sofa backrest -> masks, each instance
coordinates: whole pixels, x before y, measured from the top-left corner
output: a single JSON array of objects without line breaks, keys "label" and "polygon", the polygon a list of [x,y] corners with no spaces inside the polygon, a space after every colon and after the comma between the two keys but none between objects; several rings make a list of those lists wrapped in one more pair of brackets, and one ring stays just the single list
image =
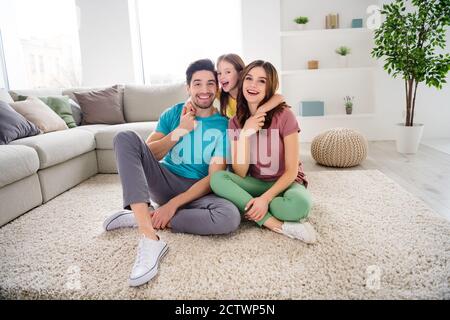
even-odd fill
[{"label": "sofa backrest", "polygon": [[46,97],[47,96],[60,96],[64,93],[62,88],[44,88],[42,89],[32,89],[14,90],[10,90],[9,93],[11,97],[12,97],[14,101],[17,101],[19,95],[28,96]]},{"label": "sofa backrest", "polygon": [[[144,85],[119,85],[119,91],[122,95],[122,100],[124,115],[126,122],[134,122],[157,121],[164,110],[178,103],[183,102],[189,97],[186,91],[185,84],[180,83],[178,84],[152,86]],[[37,96],[41,97],[48,96],[59,96],[64,95],[68,96],[76,102],[78,102],[73,92],[83,92],[108,88],[105,86],[101,87],[89,87],[60,89],[61,88],[50,89],[11,90],[9,93],[14,100],[17,100],[18,95],[33,96]]]},{"label": "sofa backrest", "polygon": [[184,84],[178,84],[152,86],[138,85],[126,85],[124,89],[124,114],[126,122],[157,121],[164,110],[178,103],[183,102],[187,99],[188,95]]}]

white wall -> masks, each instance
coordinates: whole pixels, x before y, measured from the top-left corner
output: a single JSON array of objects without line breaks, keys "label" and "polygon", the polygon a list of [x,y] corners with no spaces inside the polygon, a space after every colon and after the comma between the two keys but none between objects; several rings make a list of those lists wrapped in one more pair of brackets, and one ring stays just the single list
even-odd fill
[{"label": "white wall", "polygon": [[130,13],[128,5],[128,0],[76,0],[76,3],[79,8],[80,20],[80,28],[79,32],[82,67],[82,86],[91,86],[108,85],[118,83],[133,83],[140,82],[142,78],[138,66],[141,61],[136,61],[137,57],[133,51],[135,38],[131,36],[132,21],[130,21]]},{"label": "white wall", "polygon": [[280,9],[279,0],[242,0],[242,40],[243,58],[246,63],[259,59],[270,61],[279,71],[281,67],[281,58],[280,53],[281,49],[280,32]]}]

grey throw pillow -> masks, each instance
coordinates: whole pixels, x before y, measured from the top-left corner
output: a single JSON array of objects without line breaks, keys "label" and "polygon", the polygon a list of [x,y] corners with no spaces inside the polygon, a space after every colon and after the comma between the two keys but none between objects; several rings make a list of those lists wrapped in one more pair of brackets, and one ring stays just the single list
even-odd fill
[{"label": "grey throw pillow", "polygon": [[82,113],[81,108],[78,103],[73,100],[74,99],[69,98],[69,103],[71,107],[73,117],[77,126],[80,126],[82,122]]},{"label": "grey throw pillow", "polygon": [[9,105],[6,102],[0,101],[0,145],[9,144],[11,141],[35,135],[40,134],[40,130],[32,123],[26,119]]},{"label": "grey throw pillow", "polygon": [[118,124],[125,123],[123,112],[122,99],[118,86],[114,86],[103,90],[84,92],[73,92],[82,110],[82,125],[93,124]]}]

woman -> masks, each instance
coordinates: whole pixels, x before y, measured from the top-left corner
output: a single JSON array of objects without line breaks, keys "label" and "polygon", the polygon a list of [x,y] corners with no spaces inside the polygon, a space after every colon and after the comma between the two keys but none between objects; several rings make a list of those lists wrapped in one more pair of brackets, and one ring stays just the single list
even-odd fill
[{"label": "woman", "polygon": [[316,233],[313,227],[308,223],[299,222],[308,216],[312,204],[311,197],[306,188],[308,183],[302,169],[299,159],[299,127],[295,116],[285,103],[281,103],[268,112],[258,112],[258,109],[273,97],[278,87],[278,75],[273,65],[268,62],[258,60],[251,63],[243,70],[237,97],[237,114],[229,121],[229,133],[231,148],[232,168],[234,172],[222,171],[215,173],[211,179],[211,188],[216,194],[233,202],[245,216],[249,220],[255,221],[259,226],[264,226],[271,230],[308,243],[314,243],[316,239]]}]

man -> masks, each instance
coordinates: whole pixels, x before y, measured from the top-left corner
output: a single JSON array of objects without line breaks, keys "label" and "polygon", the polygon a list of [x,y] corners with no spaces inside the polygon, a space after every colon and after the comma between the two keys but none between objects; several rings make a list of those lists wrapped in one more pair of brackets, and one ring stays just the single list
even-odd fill
[{"label": "man", "polygon": [[[119,175],[122,183],[124,208],[129,210],[119,212],[106,219],[104,226],[106,231],[122,227],[132,227],[137,225],[139,232],[142,236],[139,243],[137,255],[129,280],[130,286],[138,286],[147,282],[156,275],[159,261],[167,251],[168,246],[156,233],[155,229],[171,228],[173,232],[182,232],[203,235],[231,233],[237,229],[241,220],[239,210],[229,201],[218,197],[211,193],[210,184],[210,176],[215,172],[226,168],[226,131],[228,124],[227,119],[219,114],[213,106],[218,84],[216,72],[212,61],[206,59],[196,61],[190,64],[186,72],[187,89],[194,110],[187,112],[183,109],[183,102],[168,109],[161,115],[156,129],[145,142],[133,131],[119,132],[114,139],[114,147]],[[150,199],[161,205],[157,210],[150,206]]]}]

